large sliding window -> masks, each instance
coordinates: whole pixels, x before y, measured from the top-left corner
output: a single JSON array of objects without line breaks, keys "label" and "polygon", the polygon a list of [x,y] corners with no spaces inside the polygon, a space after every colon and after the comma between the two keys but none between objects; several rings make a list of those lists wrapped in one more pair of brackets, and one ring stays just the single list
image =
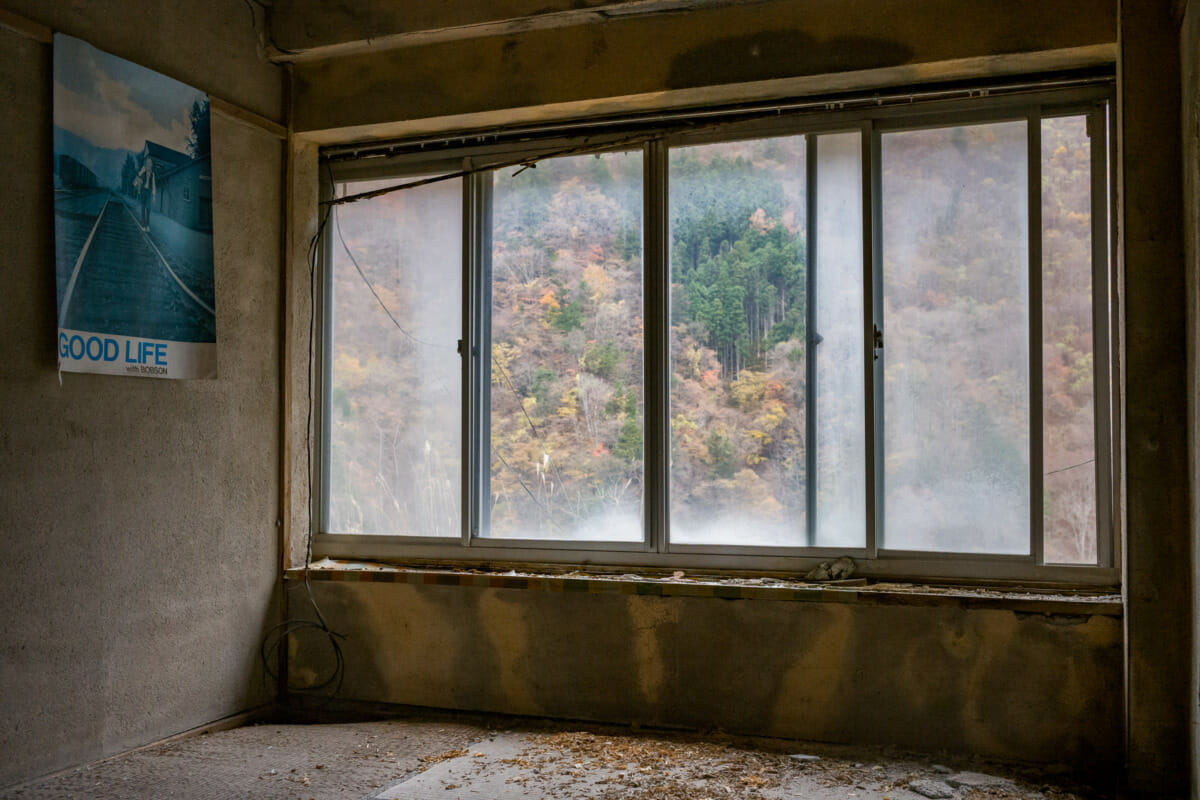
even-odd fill
[{"label": "large sliding window", "polygon": [[383,158],[367,160],[330,152],[321,277],[322,365],[317,550],[340,555],[787,570],[843,553],[856,559],[862,574],[1030,579],[1100,584],[1115,581],[1112,402],[1107,85],[918,104],[760,117],[748,112],[727,123],[680,118],[662,126],[461,147],[394,144]]}]

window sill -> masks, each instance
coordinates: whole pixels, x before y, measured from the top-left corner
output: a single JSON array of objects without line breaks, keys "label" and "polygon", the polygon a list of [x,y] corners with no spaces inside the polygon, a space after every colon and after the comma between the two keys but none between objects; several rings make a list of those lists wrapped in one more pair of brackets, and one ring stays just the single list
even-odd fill
[{"label": "window sill", "polygon": [[[1021,613],[1122,617],[1123,608],[1120,594],[1077,591],[956,586],[888,581],[870,582],[865,577],[821,583],[773,578],[726,577],[710,575],[599,574],[578,572],[555,573],[513,570],[497,571],[469,568],[407,567],[383,563],[325,558],[311,565],[307,572],[309,581],[450,586],[593,594],[617,594],[668,597],[708,597],[730,600],[757,600],[836,603],[882,606],[931,606],[1005,610]],[[286,581],[304,581],[304,568],[287,569]]]}]

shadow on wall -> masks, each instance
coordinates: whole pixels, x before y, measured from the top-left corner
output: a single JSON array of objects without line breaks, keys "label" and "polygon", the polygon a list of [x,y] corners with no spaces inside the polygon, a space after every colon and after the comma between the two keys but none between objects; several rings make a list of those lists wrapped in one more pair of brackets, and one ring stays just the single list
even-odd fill
[{"label": "shadow on wall", "polygon": [[[1119,619],[1098,615],[1058,618],[993,609],[730,600],[319,581],[312,587],[330,624],[348,634],[343,699],[667,727],[721,728],[731,732],[845,743],[890,744],[926,750],[968,751],[999,759],[1067,763],[1090,768],[1120,762],[1121,628]],[[293,676],[322,673],[317,642],[293,652]]]},{"label": "shadow on wall", "polygon": [[673,58],[666,84],[670,90],[709,85],[758,81],[787,76],[794,76],[895,66],[910,62],[914,55],[911,48],[901,43],[868,37],[841,37],[821,41],[799,30],[785,30],[720,39]]}]

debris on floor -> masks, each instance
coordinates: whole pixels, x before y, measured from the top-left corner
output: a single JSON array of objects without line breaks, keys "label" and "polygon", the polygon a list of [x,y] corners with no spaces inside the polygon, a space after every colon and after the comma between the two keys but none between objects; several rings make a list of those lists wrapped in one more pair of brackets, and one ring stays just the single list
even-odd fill
[{"label": "debris on floor", "polygon": [[941,800],[954,797],[954,791],[949,785],[941,781],[925,779],[918,779],[909,783],[908,788],[924,797],[936,800]]},{"label": "debris on floor", "polygon": [[856,567],[855,562],[848,557],[844,556],[832,561],[822,562],[805,574],[804,579],[821,582],[842,580],[850,578],[854,574]]},{"label": "debris on floor", "polygon": [[958,772],[906,759],[880,757],[878,752],[848,750],[821,756],[760,747],[725,736],[673,736],[573,730],[549,732],[503,732],[471,745],[471,753],[438,761],[429,768],[375,795],[376,800],[441,800],[549,798],[556,800],[759,800],[919,800],[923,798],[969,800],[1071,800],[1080,796],[1056,787],[968,771]]},{"label": "debris on floor", "polygon": [[177,800],[217,800],[250,797],[272,800],[525,800],[868,800],[1094,800],[1104,793],[1065,786],[1039,771],[1006,769],[971,759],[929,759],[882,749],[727,736],[637,731],[628,727],[571,724],[519,718],[415,712],[397,719],[319,724],[263,724],[182,739],[133,751],[38,781],[0,795],[14,800],[123,799],[171,797]]}]

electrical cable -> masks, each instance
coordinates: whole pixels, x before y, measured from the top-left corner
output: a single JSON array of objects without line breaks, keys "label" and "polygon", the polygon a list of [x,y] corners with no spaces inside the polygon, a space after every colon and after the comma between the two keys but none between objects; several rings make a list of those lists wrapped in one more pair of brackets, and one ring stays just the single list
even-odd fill
[{"label": "electrical cable", "polygon": [[[608,152],[637,144],[642,144],[662,138],[663,132],[637,134],[622,138],[578,145],[535,155],[516,158],[442,174],[410,182],[392,185],[322,201],[323,206],[334,206],[358,202],[401,191],[414,189],[444,181],[467,177],[476,174],[514,167],[519,167],[514,176],[536,166],[539,161],[574,155],[582,155]],[[715,124],[691,126],[700,130],[716,126]]]},{"label": "electrical cable", "polygon": [[1084,461],[1062,468],[1049,471],[1044,473],[1044,476],[1053,475],[1075,469],[1095,462],[1096,458],[1091,458]]},{"label": "electrical cable", "polygon": [[[380,296],[345,240],[340,224],[340,218],[336,212],[341,197],[326,202],[326,218],[333,213],[333,226],[344,251],[360,278],[396,329],[412,342],[434,348],[448,350],[447,346],[423,340],[404,328]],[[493,354],[492,363],[499,371],[506,387],[514,398],[543,453],[549,456],[545,442],[526,409],[507,372]],[[549,510],[534,494],[517,470],[497,451],[496,456],[514,475],[525,492],[543,510],[554,527],[561,529],[561,525],[553,519]],[[407,187],[420,187],[455,175],[443,175],[432,178],[400,185]],[[568,485],[556,460],[551,460],[561,486],[566,491]],[[348,197],[355,197],[363,200],[381,196],[379,192],[365,192]],[[527,169],[536,167],[536,160],[521,162],[521,169],[515,175]],[[442,388],[448,395],[449,391],[443,384]],[[493,166],[488,171],[500,168]],[[567,513],[576,516],[567,508]],[[329,181],[333,183],[332,174]]]},{"label": "electrical cable", "polygon": [[[313,594],[310,578],[310,567],[312,559],[313,526],[310,521],[306,536],[303,575],[307,598],[317,619],[288,618],[269,629],[260,643],[260,656],[265,680],[273,681],[284,697],[292,693],[307,695],[321,694],[331,686],[322,705],[332,702],[340,692],[345,677],[345,656],[340,642],[348,637],[329,626]],[[271,664],[279,664],[286,654],[283,650],[291,635],[298,631],[315,629],[324,634],[331,648],[334,664],[330,675],[320,682],[303,687],[282,684],[280,670]],[[320,244],[324,236],[332,209],[327,208],[309,245],[307,254],[310,270],[310,296],[313,307],[310,313],[308,339],[308,357],[310,384],[305,443],[308,486],[312,486],[312,454],[311,439],[313,423],[312,381],[313,369],[313,348],[315,340],[316,265]]]},{"label": "electrical cable", "polygon": [[415,343],[439,349],[449,349],[448,345],[443,345],[423,340],[415,336],[402,326],[381,298],[372,283],[367,277],[358,261],[350,249],[342,234],[339,217],[334,213],[334,228],[345,252],[358,274],[373,296],[380,307],[399,331],[406,337]]}]

